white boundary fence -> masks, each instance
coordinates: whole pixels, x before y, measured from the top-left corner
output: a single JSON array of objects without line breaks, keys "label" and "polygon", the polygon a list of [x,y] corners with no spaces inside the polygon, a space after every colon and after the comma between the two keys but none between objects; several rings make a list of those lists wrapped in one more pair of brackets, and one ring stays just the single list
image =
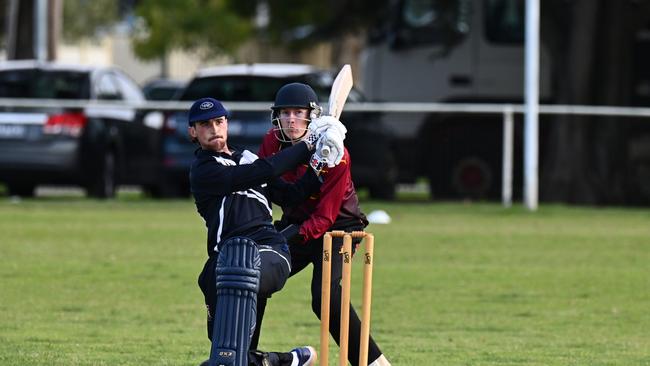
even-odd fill
[{"label": "white boundary fence", "polygon": [[[381,103],[352,103],[346,104],[346,111],[383,112],[424,113],[500,114],[503,118],[502,203],[506,208],[512,206],[512,185],[514,130],[514,114],[525,114],[525,106],[521,104],[479,104],[433,103],[406,103],[385,102]],[[105,108],[128,107],[144,110],[169,111],[189,109],[191,102],[146,102],[130,104],[81,100],[37,99],[22,99],[0,98],[0,107],[61,108]],[[650,117],[650,108],[603,106],[573,105],[539,105],[539,114],[608,116],[631,117]],[[234,111],[270,111],[271,102],[227,102],[227,109]]]}]

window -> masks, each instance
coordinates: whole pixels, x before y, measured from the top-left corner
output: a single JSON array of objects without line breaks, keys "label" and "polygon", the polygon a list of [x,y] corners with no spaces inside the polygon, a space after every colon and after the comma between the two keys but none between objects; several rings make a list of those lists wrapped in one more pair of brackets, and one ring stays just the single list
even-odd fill
[{"label": "window", "polygon": [[8,70],[0,72],[0,97],[9,98],[35,98],[58,99],[89,99],[89,94],[88,86],[89,84],[87,73],[69,71],[50,71],[38,69],[21,69],[17,70]]},{"label": "window", "polygon": [[284,84],[282,79],[265,78],[261,77],[257,78],[253,78],[244,76],[222,76],[218,77],[208,77],[196,79],[190,83],[183,94],[181,99],[186,100],[195,100],[203,97],[210,96],[219,100],[230,101],[270,101],[274,100],[276,91]]},{"label": "window", "polygon": [[399,18],[396,27],[396,36],[401,39],[397,40],[405,45],[436,44],[453,44],[469,32],[470,0],[402,0]]},{"label": "window", "polygon": [[524,0],[484,0],[485,16],[485,31],[486,37],[490,42],[508,44],[521,44],[524,42],[525,26],[525,5]]},{"label": "window", "polygon": [[[243,76],[224,76],[202,77],[193,80],[184,91],[181,100],[196,100],[208,96],[224,101],[263,102],[273,102],[277,91],[286,84],[293,82],[305,83],[311,86],[317,95],[320,104],[324,105],[328,99],[333,80],[329,75],[312,74],[289,77]],[[357,90],[352,89],[347,101],[360,102],[364,99]]]},{"label": "window", "polygon": [[415,28],[419,28],[432,25],[438,15],[433,0],[407,0],[404,7],[403,18],[406,25]]},{"label": "window", "polygon": [[122,99],[117,87],[113,76],[107,73],[100,76],[98,80],[97,87],[97,98],[101,100],[118,100]]},{"label": "window", "polygon": [[132,102],[136,102],[143,101],[144,97],[142,92],[138,85],[127,76],[119,73],[115,75],[115,79],[120,90],[125,100]]}]

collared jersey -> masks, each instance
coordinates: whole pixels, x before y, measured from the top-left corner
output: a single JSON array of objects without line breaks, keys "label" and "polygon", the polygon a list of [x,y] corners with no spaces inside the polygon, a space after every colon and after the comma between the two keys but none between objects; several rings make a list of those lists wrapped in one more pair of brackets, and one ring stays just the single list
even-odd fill
[{"label": "collared jersey", "polygon": [[314,175],[295,185],[287,183],[276,178],[285,171],[309,159],[309,152],[304,144],[279,158],[260,159],[248,150],[233,153],[232,155],[199,149],[190,170],[190,185],[198,212],[204,220],[208,231],[207,244],[208,255],[213,256],[218,252],[220,244],[226,239],[237,236],[245,236],[261,244],[272,244],[285,241],[282,235],[272,229],[271,199],[289,202],[304,200],[317,187],[318,181]]},{"label": "collared jersey", "polygon": [[[303,238],[304,242],[319,238],[329,230],[344,229],[351,226],[367,226],[367,219],[360,209],[357,194],[351,176],[351,164],[349,152],[345,148],[343,158],[338,165],[332,168],[325,167],[320,175],[325,178],[320,190],[298,205],[287,205],[277,202],[283,209],[283,221],[292,224],[300,224],[299,232]],[[274,156],[288,149],[290,145],[281,143],[276,139],[274,129],[270,129],[265,136],[258,153],[261,158]],[[291,171],[284,173],[283,178],[288,182],[294,182],[307,171],[312,170],[305,164],[301,164]]]}]

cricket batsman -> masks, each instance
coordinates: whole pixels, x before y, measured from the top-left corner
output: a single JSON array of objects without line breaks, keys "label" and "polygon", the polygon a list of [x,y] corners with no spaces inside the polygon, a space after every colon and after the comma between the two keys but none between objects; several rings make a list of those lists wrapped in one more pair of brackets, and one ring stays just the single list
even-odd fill
[{"label": "cricket batsman", "polygon": [[[305,366],[312,365],[317,357],[314,348],[306,346],[297,348],[288,353],[265,353],[248,349],[256,326],[256,308],[258,299],[266,299],[283,287],[291,271],[291,257],[285,237],[276,231],[272,223],[271,200],[291,205],[301,202],[319,189],[321,182],[311,168],[294,184],[290,184],[277,177],[299,165],[307,163],[316,147],[326,146],[335,152],[342,152],[346,129],[338,120],[328,119],[314,122],[302,141],[293,147],[271,157],[260,159],[252,152],[228,146],[228,111],[217,99],[203,98],[194,102],[189,111],[188,122],[188,133],[191,139],[199,145],[190,172],[190,185],[198,213],[204,219],[207,230],[207,250],[208,258],[198,279],[208,311],[207,329],[212,344],[208,366],[245,366],[252,365]],[[339,163],[343,155],[336,153],[330,160]]]}]

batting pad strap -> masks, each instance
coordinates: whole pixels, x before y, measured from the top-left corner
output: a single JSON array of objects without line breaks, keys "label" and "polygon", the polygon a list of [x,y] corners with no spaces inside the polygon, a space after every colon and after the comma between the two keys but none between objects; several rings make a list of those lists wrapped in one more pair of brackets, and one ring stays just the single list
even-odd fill
[{"label": "batting pad strap", "polygon": [[213,328],[212,345],[209,366],[248,366],[248,351],[250,343],[256,324],[256,314],[257,294],[259,290],[261,260],[255,242],[247,238],[238,237],[229,239],[223,243],[217,260],[216,273],[216,286],[217,298],[215,312],[215,323]]},{"label": "batting pad strap", "polygon": [[216,288],[218,293],[220,289],[236,289],[252,291],[257,293],[259,286],[259,270],[257,269],[238,268],[234,267],[229,267],[227,268],[217,268]]}]

